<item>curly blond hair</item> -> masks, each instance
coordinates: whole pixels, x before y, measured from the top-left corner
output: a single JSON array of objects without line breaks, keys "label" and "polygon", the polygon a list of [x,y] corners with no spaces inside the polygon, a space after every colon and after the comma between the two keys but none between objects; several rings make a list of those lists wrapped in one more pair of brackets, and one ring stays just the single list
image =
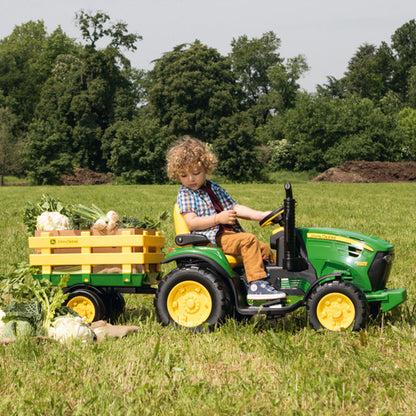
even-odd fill
[{"label": "curly blond hair", "polygon": [[205,143],[197,139],[187,135],[184,135],[181,139],[174,143],[168,151],[166,159],[167,163],[167,173],[170,178],[176,181],[180,181],[180,175],[187,171],[197,168],[203,168],[206,174],[214,171],[218,159]]}]

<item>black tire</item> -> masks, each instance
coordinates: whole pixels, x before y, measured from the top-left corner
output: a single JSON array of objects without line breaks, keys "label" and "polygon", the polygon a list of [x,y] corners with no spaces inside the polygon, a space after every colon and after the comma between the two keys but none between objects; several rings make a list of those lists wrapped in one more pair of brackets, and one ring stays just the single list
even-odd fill
[{"label": "black tire", "polygon": [[113,291],[103,294],[102,297],[106,311],[106,319],[113,323],[116,322],[119,317],[124,313],[125,307],[125,300],[121,293]]},{"label": "black tire", "polygon": [[83,318],[85,317],[86,321],[90,323],[96,321],[101,320],[106,318],[106,309],[102,297],[94,291],[83,288],[77,289],[70,293],[66,301],[65,300],[65,305],[69,307],[75,311]]},{"label": "black tire", "polygon": [[230,306],[229,295],[223,281],[218,276],[207,270],[196,267],[188,268],[184,267],[173,270],[160,281],[154,300],[154,304],[158,320],[164,325],[172,324],[178,327],[182,327],[192,331],[201,331],[205,329],[211,330],[217,324],[223,321]]},{"label": "black tire", "polygon": [[306,304],[306,309],[311,327],[316,330],[321,329],[336,332],[350,328],[356,332],[366,326],[368,319],[368,303],[362,291],[349,282],[339,281],[331,281],[318,286],[309,297]]},{"label": "black tire", "polygon": [[378,316],[380,312],[381,308],[381,302],[369,302],[369,317],[371,320],[375,320]]}]

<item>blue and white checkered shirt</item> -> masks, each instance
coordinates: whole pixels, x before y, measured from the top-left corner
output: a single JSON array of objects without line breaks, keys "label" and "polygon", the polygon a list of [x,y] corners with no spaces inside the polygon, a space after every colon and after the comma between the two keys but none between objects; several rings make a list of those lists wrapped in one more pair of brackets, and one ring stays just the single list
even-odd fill
[{"label": "blue and white checkered shirt", "polygon": [[[194,191],[184,186],[181,186],[178,192],[177,199],[177,203],[181,214],[187,212],[193,212],[197,214],[197,216],[210,216],[215,215],[216,211],[210,198],[206,191],[199,189]],[[238,203],[230,196],[226,190],[216,183],[211,181],[206,182],[217,196],[224,210],[228,210]],[[193,231],[191,233],[206,235],[212,244],[216,245],[215,239],[216,235],[220,228],[218,224],[217,226],[211,227],[205,230]],[[233,227],[233,231],[238,232],[242,232],[244,231],[238,222]]]}]

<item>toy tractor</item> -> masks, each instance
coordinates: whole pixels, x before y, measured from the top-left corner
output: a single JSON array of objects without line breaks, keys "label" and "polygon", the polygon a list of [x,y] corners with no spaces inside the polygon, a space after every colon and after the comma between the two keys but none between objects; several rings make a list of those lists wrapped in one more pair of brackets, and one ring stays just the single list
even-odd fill
[{"label": "toy tractor", "polygon": [[406,289],[387,289],[386,286],[394,258],[394,247],[379,238],[345,230],[326,228],[295,228],[295,207],[297,203],[293,197],[291,183],[286,183],[284,204],[260,221],[260,226],[277,225],[270,238],[270,247],[276,251],[276,263],[264,263],[270,282],[276,289],[286,293],[286,298],[257,304],[249,304],[247,300],[247,283],[241,259],[226,255],[217,247],[206,246],[208,240],[202,235],[191,234],[176,206],[174,214],[177,247],[168,252],[162,263],[176,262],[176,267],[160,281],[154,301],[158,319],[165,325],[172,324],[196,331],[213,327],[229,316],[241,318],[264,314],[271,318],[279,318],[305,305],[311,328],[339,331],[349,328],[356,331],[362,329],[367,323],[369,314],[375,315],[380,311],[387,312],[406,300]]}]

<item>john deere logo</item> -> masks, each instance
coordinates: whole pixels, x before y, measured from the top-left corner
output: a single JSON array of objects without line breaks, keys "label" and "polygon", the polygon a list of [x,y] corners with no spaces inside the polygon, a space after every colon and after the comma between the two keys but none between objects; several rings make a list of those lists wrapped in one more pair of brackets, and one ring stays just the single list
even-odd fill
[{"label": "john deere logo", "polygon": [[50,239],[50,244],[52,245],[56,244],[56,239]]}]

